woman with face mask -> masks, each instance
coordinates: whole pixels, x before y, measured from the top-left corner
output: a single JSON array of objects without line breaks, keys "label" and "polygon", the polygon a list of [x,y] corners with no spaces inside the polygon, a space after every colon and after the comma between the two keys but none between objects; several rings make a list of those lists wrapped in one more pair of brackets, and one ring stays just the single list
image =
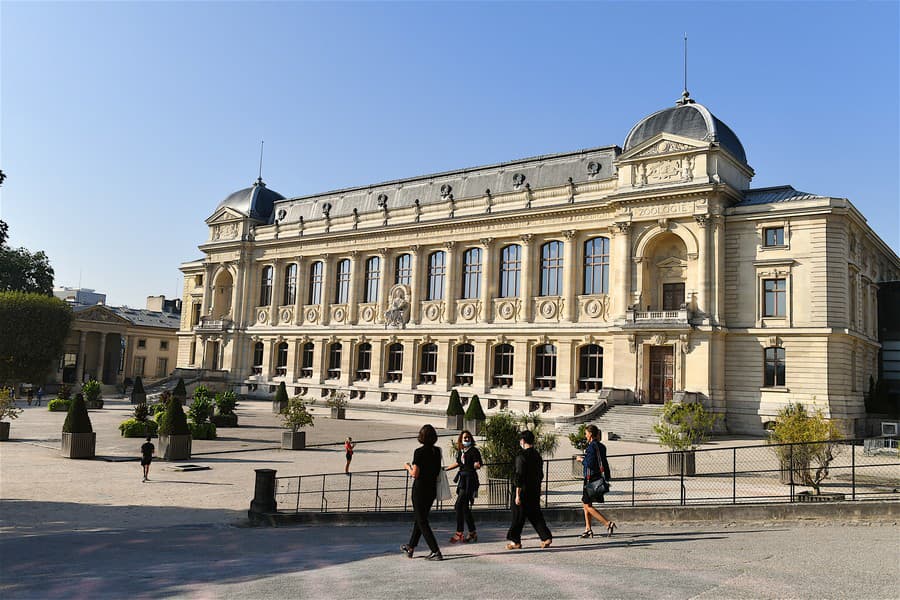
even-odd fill
[{"label": "woman with face mask", "polygon": [[540,488],[543,477],[543,459],[534,447],[535,437],[532,431],[524,430],[519,435],[519,443],[521,450],[515,460],[515,499],[512,508],[513,522],[507,534],[508,543],[506,549],[511,550],[522,549],[521,536],[526,518],[530,521],[541,539],[540,547],[544,549],[550,547],[552,543],[552,535],[547,526],[540,507]]},{"label": "woman with face mask", "polygon": [[[481,468],[482,458],[479,450],[475,445],[474,439],[470,431],[464,429],[460,434],[456,444],[457,450],[455,463],[446,467],[448,471],[459,467],[459,471],[454,479],[457,484],[457,499],[455,506],[457,521],[456,533],[450,538],[450,543],[465,542],[477,542],[476,526],[471,509],[477,495],[479,484],[477,470]],[[468,527],[468,536],[464,536],[464,521]]]}]

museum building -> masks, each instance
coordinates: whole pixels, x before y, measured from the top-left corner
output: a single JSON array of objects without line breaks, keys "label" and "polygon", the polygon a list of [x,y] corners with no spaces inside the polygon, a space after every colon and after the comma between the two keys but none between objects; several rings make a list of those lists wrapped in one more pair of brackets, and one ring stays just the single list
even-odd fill
[{"label": "museum building", "polygon": [[900,261],[849,200],[798,191],[789,186],[754,189],[746,153],[735,132],[685,93],[675,105],[645,117],[629,131],[621,148],[614,145],[403,179],[288,199],[261,181],[224,199],[207,220],[210,238],[199,247],[204,257],[180,266],[185,278],[177,367],[221,371],[246,393],[268,394],[283,380],[291,393],[321,398],[334,389],[346,390],[353,405],[443,409],[453,388],[466,400],[477,393],[485,408],[573,416],[598,402],[653,403],[694,397],[721,415],[732,433],[757,433],[791,400],[819,406],[853,433],[865,425],[864,395],[870,375],[878,377],[878,282],[900,279]]}]

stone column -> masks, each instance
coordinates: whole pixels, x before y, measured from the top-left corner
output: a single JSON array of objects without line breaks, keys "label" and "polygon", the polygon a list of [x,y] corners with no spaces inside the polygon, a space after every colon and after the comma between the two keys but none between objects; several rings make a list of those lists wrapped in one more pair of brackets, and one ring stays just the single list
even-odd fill
[{"label": "stone column", "polygon": [[371,371],[369,384],[377,388],[381,386],[384,381],[384,355],[385,349],[384,344],[384,340],[378,339],[374,340],[369,340],[371,347],[371,362],[370,367]]},{"label": "stone column", "polygon": [[708,284],[709,276],[708,256],[709,252],[708,235],[708,231],[709,215],[695,215],[695,219],[698,225],[698,236],[699,240],[698,249],[698,260],[697,267],[698,271],[697,280],[697,311],[701,314],[709,314]]},{"label": "stone column", "polygon": [[85,350],[87,335],[88,331],[81,331],[79,341],[79,347],[76,362],[76,383],[83,383],[85,356]]},{"label": "stone column", "polygon": [[236,313],[236,325],[241,329],[245,328],[251,323],[255,321],[254,310],[255,304],[252,300],[253,289],[258,275],[256,271],[256,265],[251,256],[246,256],[241,259],[241,265],[239,269],[242,273],[242,283],[240,292],[240,310]]},{"label": "stone column", "polygon": [[575,367],[573,360],[573,343],[570,339],[556,343],[557,352],[556,373],[556,394],[565,399],[570,399],[573,395],[573,374]]},{"label": "stone column", "polygon": [[715,323],[720,326],[725,326],[725,232],[725,217],[717,214],[714,218],[714,247],[715,261],[714,265],[715,275],[711,282],[711,284],[716,292],[715,310],[714,317]]},{"label": "stone column", "polygon": [[471,341],[475,350],[473,380],[473,392],[480,394],[484,394],[492,387],[491,356],[493,347],[491,343],[487,341]]},{"label": "stone column", "polygon": [[235,263],[235,268],[233,278],[232,299],[231,304],[230,317],[234,323],[237,328],[242,320],[241,315],[243,308],[242,297],[242,293],[244,285],[244,270],[239,262]]},{"label": "stone column", "polygon": [[208,316],[212,303],[212,295],[214,290],[211,279],[213,265],[209,264],[204,264],[204,288],[201,309],[201,317]]},{"label": "stone column", "polygon": [[321,298],[320,308],[321,312],[320,324],[327,325],[330,321],[330,307],[334,293],[332,286],[332,262],[328,253],[323,253],[321,257],[323,265],[322,271]]},{"label": "stone column", "polygon": [[[390,283],[392,275],[391,254],[386,247],[378,250],[380,271],[379,276],[379,284],[377,308],[377,323],[385,323],[384,313],[389,307],[389,300],[388,296],[390,288]],[[373,343],[373,362],[374,358],[375,345]]]},{"label": "stone column", "polygon": [[567,230],[562,232],[565,240],[564,245],[564,254],[562,300],[563,304],[562,315],[562,320],[572,322],[577,320],[577,300],[580,293],[578,274],[579,270],[576,257],[579,240],[578,232],[574,230]]},{"label": "stone column", "polygon": [[345,387],[350,385],[353,379],[352,374],[352,367],[353,361],[352,359],[356,344],[351,340],[341,340],[342,347],[340,369],[341,369],[340,384]]},{"label": "stone column", "polygon": [[532,299],[534,295],[533,276],[535,270],[532,265],[533,261],[533,234],[525,234],[520,237],[522,243],[521,262],[520,301],[522,304],[522,320],[525,322],[532,322],[533,318],[532,309]]},{"label": "stone column", "polygon": [[[412,276],[411,285],[410,314],[410,323],[415,324],[420,323],[420,319],[421,303],[423,295],[421,292],[423,277],[421,273],[422,269],[420,253],[420,246],[417,244],[410,246]],[[404,355],[404,362],[406,357]]]},{"label": "stone column", "polygon": [[613,279],[619,283],[615,291],[609,290],[611,295],[619,308],[616,313],[624,319],[628,308],[633,302],[631,291],[631,271],[632,267],[631,246],[631,222],[622,222],[614,224],[615,240],[618,246],[614,252],[617,257],[616,270],[619,274]]},{"label": "stone column", "polygon": [[445,304],[445,322],[454,323],[456,319],[456,303],[458,283],[457,264],[459,258],[455,249],[456,243],[453,241],[449,241],[444,244],[446,251],[446,261],[445,284],[444,294]]},{"label": "stone column", "polygon": [[100,342],[98,364],[98,371],[96,375],[98,381],[102,384],[104,383],[103,379],[105,363],[105,359],[106,343],[107,333],[101,331],[100,336]]},{"label": "stone column", "polygon": [[403,345],[402,383],[407,389],[416,389],[418,384],[418,355],[421,343],[417,340],[400,340]]},{"label": "stone column", "polygon": [[356,324],[358,319],[357,310],[358,312],[359,294],[359,260],[360,252],[355,250],[350,252],[350,277],[348,297],[348,309],[347,324]]},{"label": "stone column", "polygon": [[480,241],[483,249],[482,264],[482,269],[480,286],[482,310],[481,315],[481,320],[486,323],[491,323],[493,320],[493,302],[496,274],[496,250],[493,238],[482,238]]}]

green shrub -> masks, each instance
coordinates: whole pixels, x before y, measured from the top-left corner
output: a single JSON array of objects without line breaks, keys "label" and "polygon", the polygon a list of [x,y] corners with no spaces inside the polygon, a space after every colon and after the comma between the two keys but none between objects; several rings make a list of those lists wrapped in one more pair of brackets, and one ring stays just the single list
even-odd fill
[{"label": "green shrub", "polygon": [[577,432],[569,434],[568,438],[572,446],[577,450],[582,451],[586,450],[588,444],[585,435],[587,424],[584,423],[579,425]]},{"label": "green shrub", "polygon": [[149,411],[152,416],[156,416],[165,412],[167,404],[160,402],[159,403],[155,403],[149,406]]},{"label": "green shrub", "polygon": [[167,404],[165,412],[157,420],[159,424],[159,433],[167,435],[185,435],[190,433],[190,429],[188,425],[187,418],[184,412],[181,404],[176,398],[172,397]]},{"label": "green shrub", "polygon": [[178,381],[173,391],[172,390],[172,395],[174,396],[182,403],[186,402],[187,394],[185,384],[183,378],[179,377]]},{"label": "green shrub", "polygon": [[52,412],[68,412],[71,402],[70,400],[61,398],[55,398],[57,399],[50,400],[47,405],[47,409]]},{"label": "green shrub", "polygon": [[189,423],[190,432],[193,439],[216,439],[217,435],[216,430],[216,425],[212,423]]},{"label": "green shrub", "polygon": [[121,422],[118,427],[122,436],[129,438],[140,438],[149,435],[156,435],[158,430],[158,424],[152,420],[147,420],[141,421],[134,418]]},{"label": "green shrub", "polygon": [[461,403],[458,392],[455,388],[450,394],[448,406],[446,410],[446,416],[457,416],[464,415],[465,412]]},{"label": "green shrub", "polygon": [[135,406],[133,411],[134,419],[138,421],[143,422],[147,421],[149,416],[149,410],[148,406],[145,402],[141,402]]},{"label": "green shrub", "polygon": [[211,415],[213,408],[213,404],[209,396],[203,394],[199,395],[195,394],[192,402],[189,408],[189,417],[192,422],[199,425],[205,423]]},{"label": "green shrub", "polygon": [[62,430],[65,433],[90,433],[93,431],[83,394],[77,393],[70,405]]},{"label": "green shrub", "polygon": [[837,422],[826,417],[821,409],[816,409],[810,414],[802,403],[791,403],[779,410],[768,443],[773,444],[798,444],[796,445],[778,445],[773,448],[784,470],[791,465],[796,483],[811,486],[817,495],[820,490],[821,482],[828,477],[830,464],[842,450],[840,443],[842,436]]},{"label": "green shrub", "polygon": [[236,407],[238,403],[236,394],[232,391],[226,391],[216,395],[215,400],[216,407],[219,415],[233,415]]},{"label": "green shrub", "polygon": [[238,427],[238,416],[233,413],[231,414],[216,414],[211,417],[211,422],[215,424],[218,427]]},{"label": "green shrub", "polygon": [[485,463],[490,465],[489,469],[490,477],[511,479],[514,474],[514,459],[519,451],[518,438],[518,433],[524,429],[530,429],[535,435],[535,449],[541,454],[544,459],[548,459],[556,449],[558,442],[556,435],[551,432],[544,432],[544,424],[539,415],[534,414],[518,417],[507,411],[500,411],[487,419],[484,430],[485,441],[482,447],[482,453]]},{"label": "green shrub", "polygon": [[659,421],[653,425],[653,430],[659,438],[660,445],[674,451],[684,451],[693,450],[706,441],[719,418],[717,414],[708,413],[701,402],[689,402],[677,403],[670,401],[666,401],[659,413]]},{"label": "green shrub", "polygon": [[473,395],[465,412],[465,420],[478,421],[484,421],[486,417],[481,405],[478,395]]},{"label": "green shrub", "polygon": [[101,384],[97,381],[92,379],[83,384],[81,391],[86,401],[94,403],[99,400],[101,393]]},{"label": "green shrub", "polygon": [[71,397],[71,385],[65,383],[59,384],[57,396],[60,399],[68,401]]},{"label": "green shrub", "polygon": [[314,426],[314,418],[307,408],[308,401],[300,395],[289,400],[287,405],[281,412],[281,416],[284,427],[292,429],[292,431],[296,431],[300,428],[307,426]]}]

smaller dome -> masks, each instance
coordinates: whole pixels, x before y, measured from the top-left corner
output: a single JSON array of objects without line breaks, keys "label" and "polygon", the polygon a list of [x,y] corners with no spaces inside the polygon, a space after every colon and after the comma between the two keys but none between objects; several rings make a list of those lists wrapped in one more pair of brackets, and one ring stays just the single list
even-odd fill
[{"label": "smaller dome", "polygon": [[284,199],[284,196],[273,190],[268,189],[262,179],[258,178],[256,182],[250,187],[234,192],[227,197],[217,206],[216,211],[224,207],[228,207],[254,219],[269,222],[275,201]]},{"label": "smaller dome", "polygon": [[742,145],[735,133],[704,106],[696,102],[685,92],[684,96],[672,107],[661,110],[639,121],[632,129],[626,138],[623,148],[626,152],[661,133],[667,133],[704,141],[715,142],[728,151],[743,164],[747,164],[746,154]]}]

